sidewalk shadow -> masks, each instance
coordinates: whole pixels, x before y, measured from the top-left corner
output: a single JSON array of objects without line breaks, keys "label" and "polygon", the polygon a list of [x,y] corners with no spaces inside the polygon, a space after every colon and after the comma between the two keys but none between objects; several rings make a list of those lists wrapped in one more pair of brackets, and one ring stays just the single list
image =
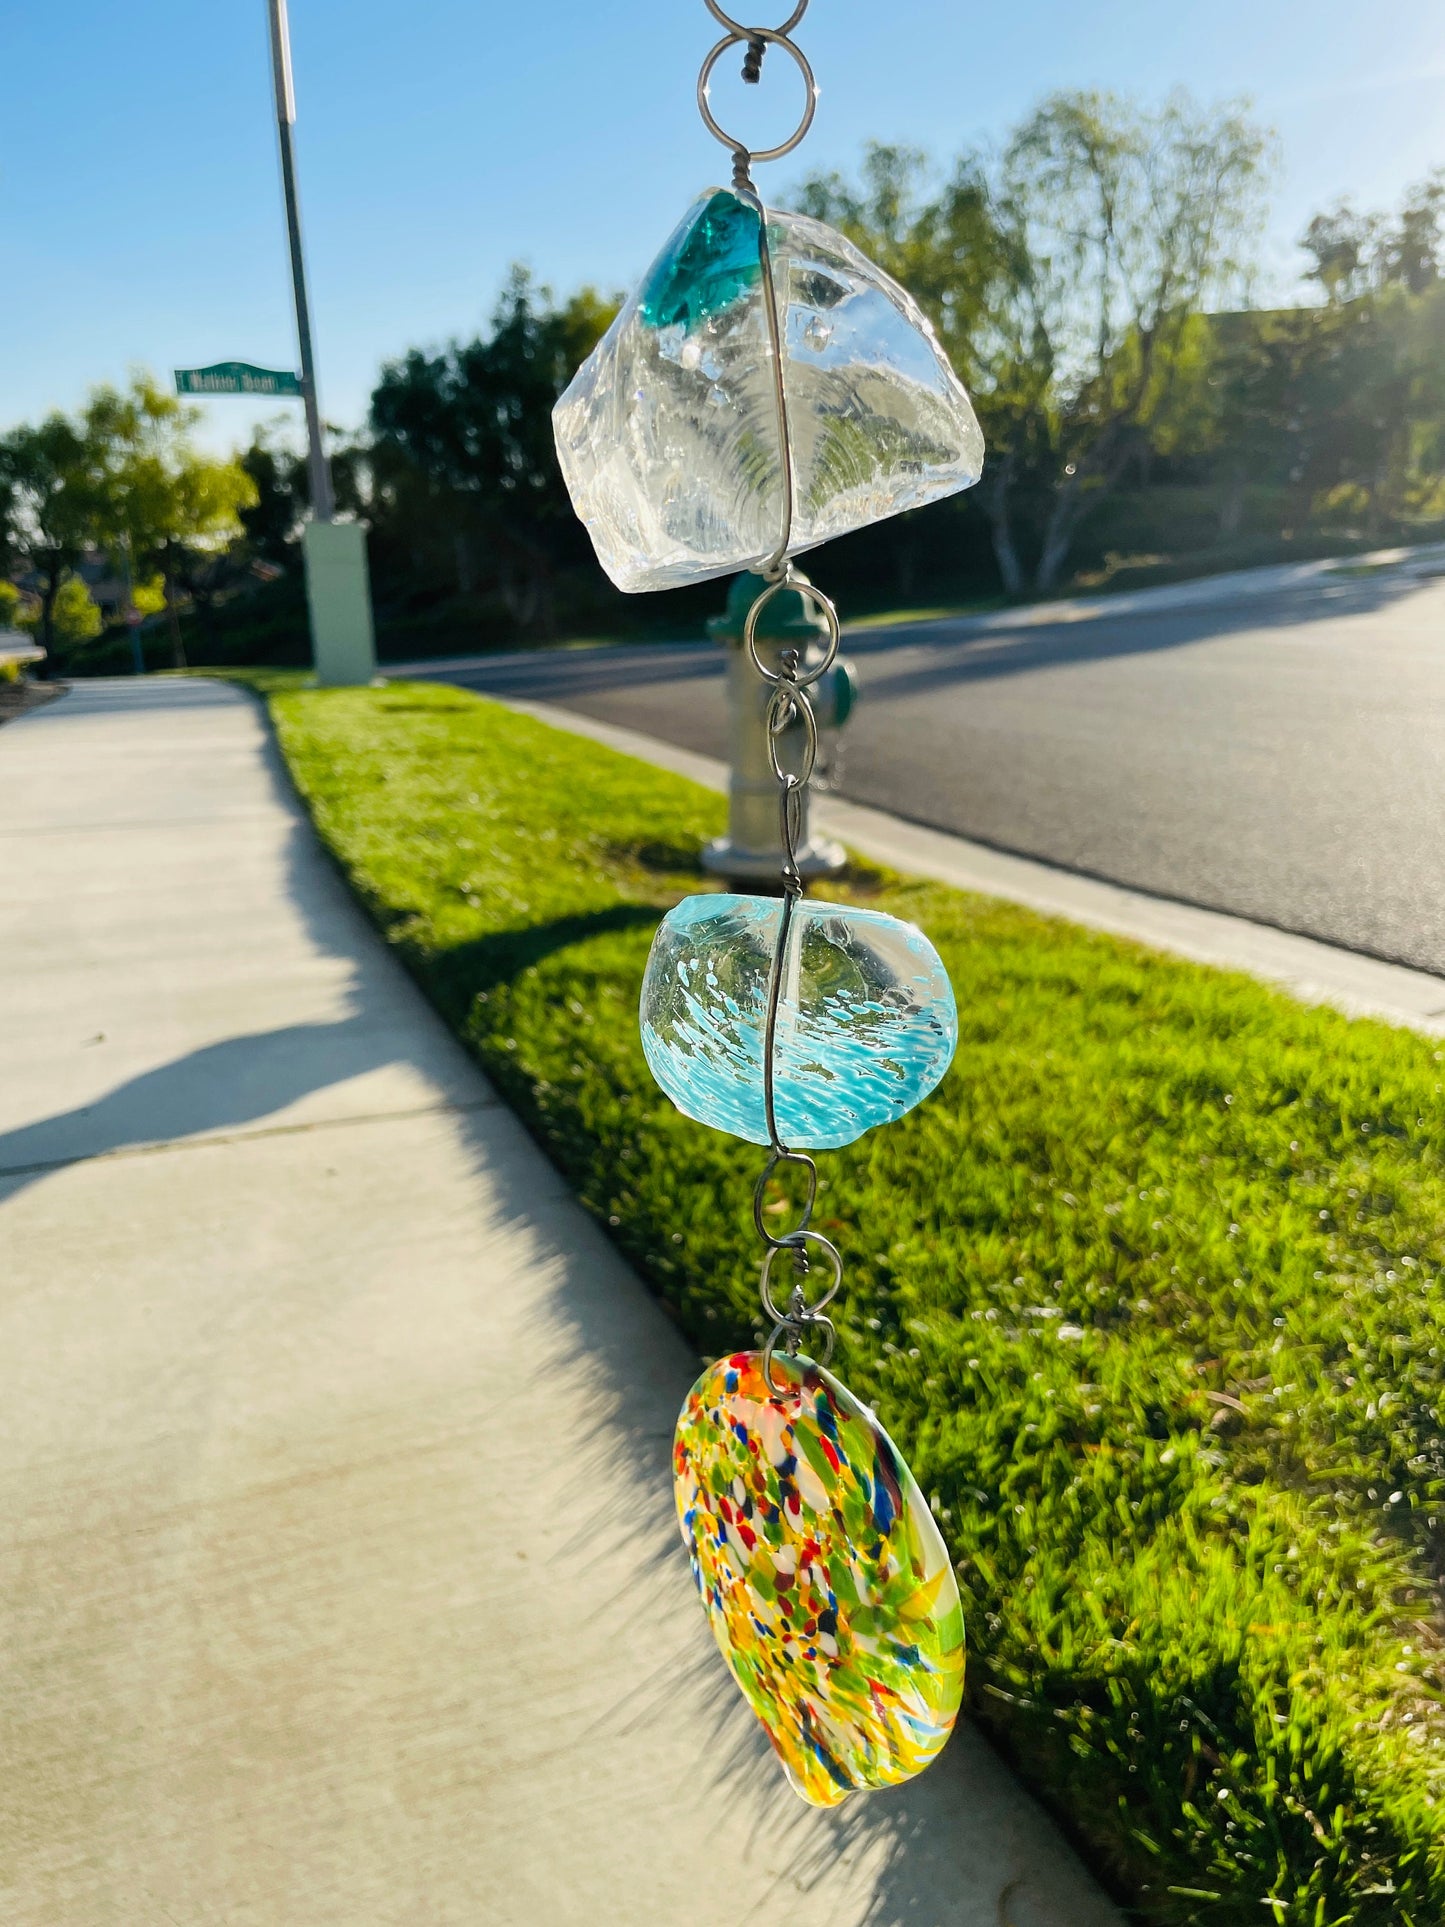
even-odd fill
[{"label": "sidewalk shadow", "polygon": [[97,1100],[0,1134],[0,1178],[7,1196],[60,1165],[129,1149],[225,1133],[280,1113],[310,1094],[397,1061],[397,1054],[353,1012],[331,1023],[309,1023],[232,1037],[203,1047],[124,1082]]},{"label": "sidewalk shadow", "polygon": [[393,1064],[408,1062],[433,1082],[457,1048],[428,1010],[419,1050],[415,1008],[404,972],[358,907],[306,819],[270,728],[252,697],[218,681],[149,679],[77,682],[62,710],[75,720],[145,710],[168,713],[243,706],[255,722],[254,747],[268,795],[286,819],[276,884],[306,952],[347,966],[335,992],[336,1016],[219,1038],[126,1080],[92,1101],[0,1133],[0,1187],[7,1198],[64,1163],[245,1129],[282,1113],[312,1094]]}]

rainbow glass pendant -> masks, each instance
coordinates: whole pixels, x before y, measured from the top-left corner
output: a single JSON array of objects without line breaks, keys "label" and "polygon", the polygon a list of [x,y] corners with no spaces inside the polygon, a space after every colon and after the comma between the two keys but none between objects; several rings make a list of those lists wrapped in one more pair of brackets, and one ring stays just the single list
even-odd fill
[{"label": "rainbow glass pendant", "polygon": [[[773,1044],[776,1127],[786,1144],[807,1149],[836,1148],[903,1114],[932,1092],[949,1066],[957,1041],[956,1009],[950,982],[935,949],[917,928],[877,911],[802,899],[788,919]],[[772,968],[783,921],[782,901],[764,896],[709,895],[687,898],[669,913],[656,933],[644,980],[640,1017],[644,1052],[657,1083],[685,1115],[758,1144],[770,1142],[763,1074]]]},{"label": "rainbow glass pendant", "polygon": [[764,1359],[759,1353],[740,1353],[709,1367],[692,1389],[677,1427],[674,1450],[678,1516],[711,1629],[738,1685],[772,1741],[794,1790],[814,1806],[834,1806],[851,1793],[897,1784],[925,1768],[947,1741],[960,1706],[964,1679],[963,1621],[958,1587],[938,1528],[905,1463],[875,1419],[837,1380],[804,1357]]},{"label": "rainbow glass pendant", "polygon": [[[969,487],[981,473],[984,443],[973,409],[922,311],[905,291],[837,232],[810,218],[768,209],[766,238],[778,314],[778,352],[775,356],[761,253],[763,215],[753,198],[715,187],[697,200],[554,409],[555,439],[566,484],[608,576],[624,591],[648,591],[757,567],[777,552],[779,527],[788,519],[787,555]],[[786,475],[777,432],[776,363],[778,356],[792,439],[792,517],[785,518]]]}]

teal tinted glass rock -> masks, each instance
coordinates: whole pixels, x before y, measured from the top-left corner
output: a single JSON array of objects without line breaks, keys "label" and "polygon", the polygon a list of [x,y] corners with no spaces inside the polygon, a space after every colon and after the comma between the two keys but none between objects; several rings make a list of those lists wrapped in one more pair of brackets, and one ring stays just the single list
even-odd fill
[{"label": "teal tinted glass rock", "polygon": [[713,188],[698,198],[553,410],[556,451],[572,501],[610,578],[624,591],[649,591],[757,567],[775,552],[788,525],[788,554],[798,554],[838,535],[969,487],[981,473],[983,442],[974,411],[926,317],[908,294],[837,231],[807,217],[769,208],[766,219],[794,460],[791,514],[777,426],[777,366],[766,306],[759,211],[729,188]]},{"label": "teal tinted glass rock", "polygon": [[761,279],[760,218],[756,209],[730,192],[718,189],[695,204],[650,269],[636,296],[638,317],[652,331],[679,326],[688,332],[697,330],[757,286]]},{"label": "teal tinted glass rock", "polygon": [[[929,940],[917,928],[877,911],[805,900],[795,908],[783,963],[775,1058],[775,1104],[779,1134],[790,1147],[833,1149],[903,1115],[936,1087],[951,1061],[957,1041],[956,1006],[945,968]],[[764,1041],[770,972],[783,917],[779,898],[707,894],[686,899],[666,916],[655,937],[644,980],[640,1017],[645,1056],[660,1086],[685,1115],[758,1144],[768,1143],[763,1082]]]}]

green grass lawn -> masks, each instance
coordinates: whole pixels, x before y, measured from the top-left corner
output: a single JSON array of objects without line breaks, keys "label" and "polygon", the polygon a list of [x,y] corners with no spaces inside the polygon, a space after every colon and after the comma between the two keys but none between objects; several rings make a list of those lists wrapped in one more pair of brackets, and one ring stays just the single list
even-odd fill
[{"label": "green grass lawn", "polygon": [[[1436,1580],[1442,1569],[1445,1144],[1442,1052],[1429,1039],[1298,1005],[1255,984],[943,887],[863,874],[846,890],[925,927],[948,963],[960,1006],[961,1046],[941,1091],[897,1125],[823,1158],[819,1222],[846,1255],[837,1369],[881,1413],[940,1513],[965,1593],[972,1708],[1147,1921],[1175,1923],[1396,1923],[1435,1927],[1445,1918],[1444,1754]],[[284,751],[322,835],[390,943],[701,1351],[716,1355],[758,1331],[751,1188],[763,1154],[681,1118],[650,1082],[636,1031],[638,986],[659,912],[696,888],[698,844],[722,826],[722,800],[686,782],[448,687],[400,685],[365,691],[278,690],[270,698]]]}]

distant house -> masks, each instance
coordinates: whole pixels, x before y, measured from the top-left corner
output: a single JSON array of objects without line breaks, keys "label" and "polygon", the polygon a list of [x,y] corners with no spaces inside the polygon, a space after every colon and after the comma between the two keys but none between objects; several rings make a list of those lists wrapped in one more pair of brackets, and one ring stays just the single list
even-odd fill
[{"label": "distant house", "polygon": [[[85,585],[99,608],[106,624],[122,620],[126,606],[125,585],[107,556],[99,550],[89,549],[83,553],[73,572]],[[41,577],[32,570],[17,575],[12,579],[27,596],[38,597],[42,586]]]}]

